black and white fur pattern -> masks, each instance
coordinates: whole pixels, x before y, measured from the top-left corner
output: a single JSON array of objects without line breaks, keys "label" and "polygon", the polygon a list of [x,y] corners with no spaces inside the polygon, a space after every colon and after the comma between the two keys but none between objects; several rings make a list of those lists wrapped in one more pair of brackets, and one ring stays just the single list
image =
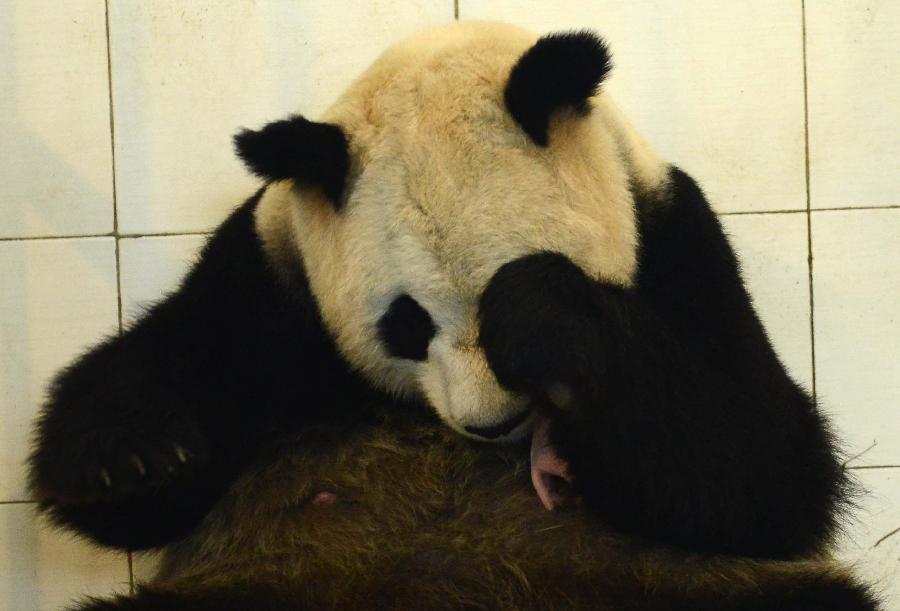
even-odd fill
[{"label": "black and white fur pattern", "polygon": [[[835,531],[848,488],[827,423],[807,394],[790,379],[772,349],[744,288],[731,247],[702,193],[690,176],[658,159],[599,88],[609,68],[603,44],[587,33],[542,39],[507,26],[471,22],[424,34],[386,52],[316,124],[297,117],[237,137],[239,154],[269,182],[218,229],[179,289],[131,328],[80,358],[57,378],[40,418],[31,465],[32,489],[54,520],[106,545],[127,549],[155,548],[189,534],[263,450],[287,431],[335,421],[355,425],[373,418],[373,405],[428,405],[450,428],[470,437],[514,441],[527,436],[536,413],[553,421],[552,442],[571,469],[574,488],[591,514],[630,536],[691,551],[774,559],[798,559],[823,552]],[[861,590],[847,609],[875,609]],[[547,65],[594,67],[548,75]]]},{"label": "black and white fur pattern", "polygon": [[[525,410],[525,400],[499,385],[478,344],[477,303],[483,289],[501,264],[542,249],[564,254],[593,277],[628,286],[636,270],[637,225],[630,186],[633,178],[651,190],[662,185],[667,171],[605,96],[580,101],[578,108],[559,99],[546,109],[555,134],[552,146],[536,146],[505,104],[527,93],[527,79],[540,79],[542,73],[519,70],[522,78],[510,81],[510,68],[537,38],[528,33],[491,24],[468,24],[425,34],[387,52],[326,113],[323,121],[341,126],[349,136],[352,188],[341,201],[329,198],[323,190],[297,188],[294,182],[273,183],[262,197],[257,215],[263,237],[274,235],[289,251],[284,257],[305,259],[309,281],[325,322],[347,360],[377,386],[394,394],[424,398],[449,426],[465,435],[470,427],[489,428],[509,421]],[[430,315],[436,330],[425,360],[393,359],[377,332],[379,320],[398,296],[409,295]],[[606,62],[597,43],[572,47],[554,45],[545,64]],[[514,439],[527,435],[529,421],[504,437]],[[538,81],[530,83],[536,90],[555,86]],[[600,84],[596,82],[581,89],[587,95]],[[528,59],[542,59],[541,46]],[[590,55],[558,55],[566,50]],[[465,44],[467,53],[452,52]],[[591,76],[602,79],[605,69]]]}]

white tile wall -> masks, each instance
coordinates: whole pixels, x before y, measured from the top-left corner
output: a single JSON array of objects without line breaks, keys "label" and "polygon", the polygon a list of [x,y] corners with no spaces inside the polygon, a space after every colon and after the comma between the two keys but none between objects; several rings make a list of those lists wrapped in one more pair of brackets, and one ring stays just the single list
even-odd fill
[{"label": "white tile wall", "polygon": [[722,2],[718,0],[611,0],[600,2],[580,0],[460,0],[460,17],[508,21],[539,32],[588,27],[600,33],[609,43],[614,56],[614,68],[607,88],[637,127],[668,158],[699,178],[718,211],[805,210],[802,16],[800,0],[756,0],[752,2]]},{"label": "white tile wall", "polygon": [[812,217],[812,238],[814,262],[814,301],[816,364],[819,394],[825,405],[834,410],[840,430],[846,438],[850,455],[866,452],[852,463],[856,465],[900,465],[900,319],[900,209],[813,212]]},{"label": "white tile wall", "polygon": [[297,111],[315,118],[352,78],[377,56],[387,42],[423,27],[453,20],[453,5],[449,2],[383,0],[314,2],[233,0],[175,3],[163,0],[139,2],[116,1],[109,6],[119,222],[121,230],[131,233],[207,230],[223,219],[229,209],[254,191],[258,182],[247,175],[233,155],[230,137],[241,125],[254,127]]},{"label": "white tile wall", "polygon": [[206,235],[185,235],[183,236],[158,236],[121,239],[119,243],[120,253],[121,285],[123,316],[126,323],[133,321],[145,311],[147,306],[152,304],[168,292],[174,290],[192,262],[196,260],[199,251],[207,239]]},{"label": "white tile wall", "polygon": [[[239,125],[253,126],[296,110],[315,117],[353,75],[391,41],[418,28],[452,19],[454,0],[295,3],[287,0],[109,1],[109,42],[103,0],[77,0],[63,3],[0,2],[0,210],[0,609],[53,609],[80,592],[121,591],[128,581],[127,563],[39,527],[25,498],[22,468],[30,426],[49,376],[83,347],[116,329],[119,298],[126,322],[175,285],[204,240],[204,235],[134,235],[207,231],[257,186],[233,160],[229,137]],[[815,387],[855,453],[871,448],[850,465],[900,465],[899,361],[900,213],[898,122],[900,14],[894,0],[806,0],[810,187],[812,208],[895,206],[891,209],[812,212],[813,310],[811,335],[806,199],[803,85],[803,9],[800,0],[733,2],[662,0],[458,0],[462,17],[502,18],[541,31],[572,27],[594,27],[611,41],[617,67],[608,87],[642,131],[667,156],[698,177],[712,197],[723,218],[743,265],[749,287],[780,355],[800,382]],[[842,550],[869,577],[878,578],[893,608],[900,608],[899,534],[877,542],[900,524],[898,469],[868,468],[856,470],[872,493]],[[111,237],[41,240],[19,238],[97,235],[114,231],[108,59],[111,67],[118,229]],[[137,576],[146,575],[154,562],[140,559]],[[800,213],[758,214],[774,210],[796,210]]]},{"label": "white tile wall", "polygon": [[856,522],[849,528],[840,545],[840,557],[856,564],[858,572],[871,580],[884,602],[883,611],[894,611],[900,608],[900,530],[900,478],[900,468],[885,469],[861,469],[852,471],[866,492],[860,501],[860,508],[856,513]]},{"label": "white tile wall", "polygon": [[900,205],[900,173],[897,161],[900,157],[900,128],[896,109],[900,107],[900,45],[898,41],[900,17],[900,3],[895,0],[815,0],[807,3],[807,20],[811,199],[813,208]]},{"label": "white tile wall", "polygon": [[55,3],[0,2],[0,183],[0,237],[46,236],[107,233],[113,229],[111,150],[104,5],[96,0],[69,0]]},{"label": "white tile wall", "polygon": [[107,334],[117,332],[117,307],[114,238],[88,238],[81,239],[24,240],[0,243],[0,396],[0,501],[25,500],[23,468],[33,418],[43,398],[47,382],[56,371],[83,349]]},{"label": "white tile wall", "polygon": [[71,536],[52,530],[37,519],[32,504],[0,504],[0,609],[7,611],[50,611],[67,607],[77,598],[115,593],[128,593],[130,584],[129,567],[126,555],[103,552],[74,540]]},{"label": "white tile wall", "polygon": [[781,213],[777,214],[730,215],[722,217],[724,227],[739,257],[747,286],[753,297],[755,305],[777,351],[796,381],[808,388],[812,389],[812,360],[810,326],[807,220],[805,213]]}]

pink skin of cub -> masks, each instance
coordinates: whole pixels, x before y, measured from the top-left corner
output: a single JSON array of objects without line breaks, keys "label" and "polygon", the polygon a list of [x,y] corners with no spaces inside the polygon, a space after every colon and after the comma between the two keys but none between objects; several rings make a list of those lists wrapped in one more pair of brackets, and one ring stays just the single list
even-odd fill
[{"label": "pink skin of cub", "polygon": [[533,427],[531,450],[531,479],[538,496],[545,508],[550,511],[561,504],[561,499],[554,489],[554,479],[557,478],[571,483],[573,479],[566,462],[560,458],[550,443],[550,435],[551,423],[549,419],[538,416]]}]

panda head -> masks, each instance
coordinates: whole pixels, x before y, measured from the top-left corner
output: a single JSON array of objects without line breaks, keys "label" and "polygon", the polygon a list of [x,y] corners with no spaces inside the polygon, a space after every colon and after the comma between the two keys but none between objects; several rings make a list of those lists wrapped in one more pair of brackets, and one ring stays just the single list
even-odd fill
[{"label": "panda head", "polygon": [[487,363],[478,339],[477,310],[480,295],[495,271],[507,262],[537,251],[562,252],[591,276],[629,285],[636,267],[636,223],[631,189],[636,182],[649,189],[663,180],[664,166],[632,131],[599,88],[610,66],[605,46],[594,34],[579,32],[542,37],[506,25],[465,22],[430,31],[389,49],[349,87],[318,123],[296,116],[236,136],[238,153],[252,171],[270,182],[257,209],[257,228],[267,250],[278,260],[301,259],[324,322],[346,360],[376,386],[393,393],[425,399],[451,428],[478,439],[515,440],[527,434],[531,422],[529,401],[501,387]]}]

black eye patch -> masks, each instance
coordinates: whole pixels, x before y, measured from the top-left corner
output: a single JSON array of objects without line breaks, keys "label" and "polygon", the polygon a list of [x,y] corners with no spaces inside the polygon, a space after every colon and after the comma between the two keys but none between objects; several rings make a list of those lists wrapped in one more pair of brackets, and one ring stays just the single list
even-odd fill
[{"label": "black eye patch", "polygon": [[392,357],[421,361],[426,359],[428,346],[437,330],[429,314],[411,297],[406,293],[396,298],[378,322],[379,335],[388,352]]}]

